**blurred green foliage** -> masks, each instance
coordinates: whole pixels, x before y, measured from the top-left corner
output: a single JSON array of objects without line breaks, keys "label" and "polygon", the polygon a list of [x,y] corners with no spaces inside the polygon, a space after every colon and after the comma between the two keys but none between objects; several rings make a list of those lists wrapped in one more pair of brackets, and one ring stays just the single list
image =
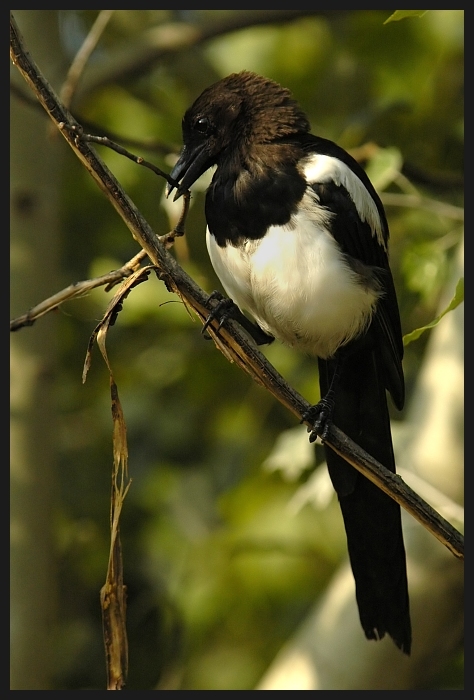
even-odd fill
[{"label": "blurred green foliage", "polygon": [[[288,507],[299,483],[261,468],[282,431],[295,426],[295,419],[202,338],[200,325],[152,274],[149,281],[132,291],[106,343],[127,421],[132,485],[124,505],[121,525],[128,604],[130,663],[128,689],[251,689],[327,583],[346,551],[342,526],[334,498],[318,510],[306,506],[295,513]],[[303,16],[291,22],[251,25],[251,10],[116,10],[90,61],[71,108],[78,120],[93,124],[96,133],[113,132],[134,151],[169,171],[181,140],[180,125],[183,112],[204,87],[228,73],[245,69],[265,74],[290,88],[308,113],[314,131],[350,149],[362,149],[363,161],[382,190],[392,195],[408,195],[462,207],[463,13],[459,10],[441,10],[383,25],[391,11],[344,11]],[[56,533],[61,594],[57,640],[56,688],[104,688],[104,671],[99,598],[107,566],[110,475],[112,460],[108,372],[97,349],[86,384],[81,384],[81,370],[89,337],[111,296],[98,289],[86,298],[64,305],[58,325],[59,364],[56,391],[59,465]],[[393,197],[387,207],[392,236],[391,255],[405,333],[429,322],[435,315],[452,256],[461,235],[461,221],[429,208],[398,205]],[[56,288],[119,267],[137,252],[136,243],[84,169],[70,153],[62,175],[62,261]],[[161,30],[163,43],[186,25],[208,28],[235,15],[248,16],[250,26],[171,52],[128,73],[93,83],[96,74],[146,45],[154,30]],[[101,156],[159,235],[172,226],[162,200],[164,181],[111,151],[100,147]],[[187,226],[187,240],[175,249],[180,264],[209,292],[219,287],[204,249],[203,191],[196,191]],[[315,363],[275,344],[266,353],[283,375],[312,402],[318,398]],[[71,61],[96,18],[96,11],[60,10],[57,17],[66,60]],[[420,369],[426,334],[408,347],[405,367],[409,393]]]}]

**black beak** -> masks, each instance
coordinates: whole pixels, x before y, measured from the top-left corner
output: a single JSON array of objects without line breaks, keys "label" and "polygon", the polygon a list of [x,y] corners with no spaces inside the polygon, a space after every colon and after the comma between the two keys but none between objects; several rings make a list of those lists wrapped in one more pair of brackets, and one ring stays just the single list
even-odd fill
[{"label": "black beak", "polygon": [[168,183],[166,187],[166,196],[169,197],[175,187],[177,188],[173,201],[179,199],[207,169],[213,164],[209,157],[208,151],[205,144],[200,144],[192,150],[187,146],[184,146],[177,162],[169,175],[178,185],[172,185]]}]

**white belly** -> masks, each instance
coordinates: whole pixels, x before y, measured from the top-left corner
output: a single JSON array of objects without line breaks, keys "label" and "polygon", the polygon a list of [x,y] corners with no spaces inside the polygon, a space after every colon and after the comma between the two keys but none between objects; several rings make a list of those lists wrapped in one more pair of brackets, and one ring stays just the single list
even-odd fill
[{"label": "white belly", "polygon": [[294,221],[296,228],[272,226],[263,239],[248,242],[242,247],[219,247],[211,234],[207,231],[207,245],[212,264],[225,290],[241,309],[249,311],[262,329],[289,345],[322,358],[330,357],[339,347],[358,335],[370,322],[377,299],[377,293],[360,285],[355,274],[343,258],[335,241],[324,226],[324,220],[316,221],[307,214],[299,214]]}]

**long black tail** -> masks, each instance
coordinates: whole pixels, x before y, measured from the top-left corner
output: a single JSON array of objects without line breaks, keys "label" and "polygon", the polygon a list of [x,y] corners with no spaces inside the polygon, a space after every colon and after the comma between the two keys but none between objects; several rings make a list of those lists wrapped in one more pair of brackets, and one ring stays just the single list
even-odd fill
[{"label": "long black tail", "polygon": [[[411,629],[406,569],[406,559],[402,533],[400,508],[397,503],[326,446],[326,456],[330,476],[339,499],[346,531],[349,555],[356,586],[356,597],[362,626],[367,639],[381,639],[387,633],[404,653],[411,654]],[[353,440],[391,471],[395,472],[395,466],[386,393],[378,365],[375,351],[365,350],[345,357],[339,368],[340,376],[337,386],[333,422]],[[319,360],[321,397],[327,393],[335,367],[334,361]]]}]

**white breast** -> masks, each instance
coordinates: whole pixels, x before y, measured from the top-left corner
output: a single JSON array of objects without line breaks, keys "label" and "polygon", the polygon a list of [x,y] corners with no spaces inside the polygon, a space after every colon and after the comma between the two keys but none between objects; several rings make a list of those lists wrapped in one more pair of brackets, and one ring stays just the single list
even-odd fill
[{"label": "white breast", "polygon": [[309,191],[303,198],[301,212],[292,220],[291,225],[270,227],[265,236],[257,241],[249,241],[241,247],[219,247],[211,234],[207,231],[207,245],[212,264],[225,290],[241,309],[249,311],[264,330],[289,345],[324,359],[333,355],[337,348],[359,334],[369,324],[378,294],[360,285],[354,272],[344,259],[336,242],[328,230],[329,213],[315,204]]}]

